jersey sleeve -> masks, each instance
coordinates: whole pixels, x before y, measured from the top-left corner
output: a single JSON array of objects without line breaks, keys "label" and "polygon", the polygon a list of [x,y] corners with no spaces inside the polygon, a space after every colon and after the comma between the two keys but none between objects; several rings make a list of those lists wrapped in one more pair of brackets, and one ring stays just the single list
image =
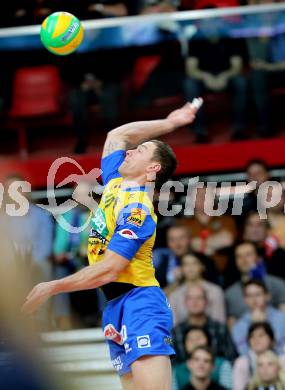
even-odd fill
[{"label": "jersey sleeve", "polygon": [[118,170],[120,166],[125,158],[126,154],[124,150],[117,150],[105,157],[101,160],[102,180],[104,185],[108,184],[109,181],[115,178],[121,177],[121,176]]},{"label": "jersey sleeve", "polygon": [[118,216],[117,221],[116,228],[107,248],[129,260],[133,258],[144,242],[152,236],[156,228],[156,223],[152,217],[148,208],[142,204],[134,203],[128,205],[123,208]]}]

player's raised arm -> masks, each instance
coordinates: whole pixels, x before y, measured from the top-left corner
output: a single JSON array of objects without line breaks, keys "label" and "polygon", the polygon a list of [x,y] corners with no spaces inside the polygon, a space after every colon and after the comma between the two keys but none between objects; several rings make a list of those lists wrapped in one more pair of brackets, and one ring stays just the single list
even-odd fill
[{"label": "player's raised arm", "polygon": [[130,147],[135,146],[143,142],[163,135],[169,133],[182,126],[188,125],[194,121],[197,110],[201,107],[203,100],[199,98],[190,103],[187,103],[182,107],[170,113],[165,119],[157,120],[132,122],[121,126],[109,132],[103,150],[103,157],[105,157],[117,150],[124,150]]}]

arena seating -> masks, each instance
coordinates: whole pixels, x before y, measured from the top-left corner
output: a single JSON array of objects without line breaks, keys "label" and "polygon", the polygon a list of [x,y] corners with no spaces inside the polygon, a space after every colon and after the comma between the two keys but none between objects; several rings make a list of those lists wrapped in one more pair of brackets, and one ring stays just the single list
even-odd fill
[{"label": "arena seating", "polygon": [[51,365],[64,376],[65,381],[72,386],[72,388],[83,390],[99,389],[102,390],[116,390],[121,389],[119,379],[109,359],[108,348],[104,340],[102,331],[99,329],[88,329],[46,333],[42,334],[42,340],[44,344],[43,348],[44,356]]}]

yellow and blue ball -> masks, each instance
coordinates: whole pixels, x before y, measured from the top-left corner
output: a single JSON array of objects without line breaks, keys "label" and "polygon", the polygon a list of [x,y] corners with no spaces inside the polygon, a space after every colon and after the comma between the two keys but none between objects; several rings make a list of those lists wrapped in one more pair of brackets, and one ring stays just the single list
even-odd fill
[{"label": "yellow and blue ball", "polygon": [[73,15],[69,13],[65,12],[55,12],[47,17],[42,24],[40,35],[43,45],[51,52],[58,55],[66,55],[71,53],[75,51],[81,43],[83,39],[84,35],[84,31],[80,21]]}]

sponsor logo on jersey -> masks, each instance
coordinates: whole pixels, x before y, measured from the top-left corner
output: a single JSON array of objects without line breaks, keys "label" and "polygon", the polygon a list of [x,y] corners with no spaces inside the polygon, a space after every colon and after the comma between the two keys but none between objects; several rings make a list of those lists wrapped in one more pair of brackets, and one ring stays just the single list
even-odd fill
[{"label": "sponsor logo on jersey", "polygon": [[120,356],[118,356],[118,357],[112,360],[112,363],[115,369],[118,371],[122,370],[123,366],[123,364],[122,360]]},{"label": "sponsor logo on jersey", "polygon": [[143,336],[138,336],[137,338],[137,342],[138,348],[147,348],[151,347],[150,337],[149,335],[145,335]]},{"label": "sponsor logo on jersey", "polygon": [[92,227],[89,233],[89,238],[98,238],[104,245],[106,242],[106,238],[101,234],[94,229]]},{"label": "sponsor logo on jersey", "polygon": [[105,338],[114,342],[120,345],[123,345],[123,338],[120,332],[117,330],[116,329],[113,324],[110,324],[106,325],[103,332],[104,332],[104,336]]},{"label": "sponsor logo on jersey", "polygon": [[128,229],[123,229],[119,231],[118,234],[125,238],[132,239],[138,239],[138,237],[132,230]]},{"label": "sponsor logo on jersey", "polygon": [[136,226],[142,226],[147,214],[143,209],[139,208],[133,208],[132,210],[131,208],[131,213],[129,217],[127,218],[127,222]]}]

